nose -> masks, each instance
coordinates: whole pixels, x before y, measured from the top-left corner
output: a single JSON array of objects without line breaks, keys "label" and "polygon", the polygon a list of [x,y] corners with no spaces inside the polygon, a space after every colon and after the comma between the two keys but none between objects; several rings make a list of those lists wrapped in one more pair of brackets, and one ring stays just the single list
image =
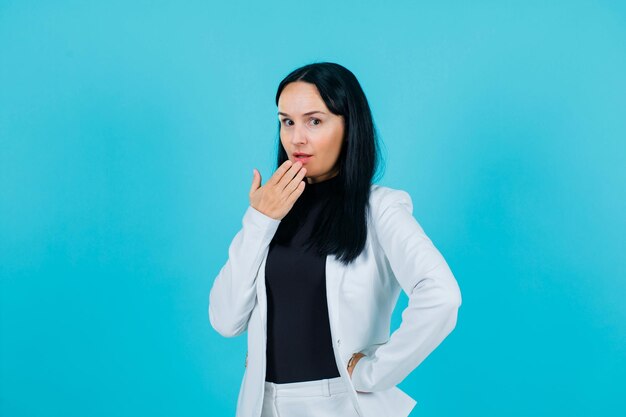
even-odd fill
[{"label": "nose", "polygon": [[303,127],[298,126],[300,125],[296,125],[292,131],[291,142],[293,144],[302,144],[307,142],[306,133],[306,132]]}]

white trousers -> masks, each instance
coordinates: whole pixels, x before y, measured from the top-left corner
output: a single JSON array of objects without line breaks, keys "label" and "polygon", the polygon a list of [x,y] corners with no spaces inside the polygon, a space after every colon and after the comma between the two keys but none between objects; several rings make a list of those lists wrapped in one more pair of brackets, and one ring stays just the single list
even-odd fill
[{"label": "white trousers", "polygon": [[341,376],[333,378],[281,384],[265,381],[265,390],[261,417],[359,417],[351,401],[346,383]]}]

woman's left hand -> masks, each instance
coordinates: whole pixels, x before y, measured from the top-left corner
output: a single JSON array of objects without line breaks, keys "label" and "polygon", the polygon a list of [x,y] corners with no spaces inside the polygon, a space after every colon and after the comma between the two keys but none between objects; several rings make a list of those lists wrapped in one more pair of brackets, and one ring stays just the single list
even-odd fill
[{"label": "woman's left hand", "polygon": [[349,364],[347,368],[350,378],[352,375],[353,370],[357,363],[360,359],[361,357],[366,356],[366,355],[360,352],[353,355],[355,356]]}]

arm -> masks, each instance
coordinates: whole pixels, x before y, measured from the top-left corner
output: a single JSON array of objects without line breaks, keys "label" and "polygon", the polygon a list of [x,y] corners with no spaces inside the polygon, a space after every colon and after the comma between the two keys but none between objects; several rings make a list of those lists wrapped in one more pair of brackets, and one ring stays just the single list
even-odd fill
[{"label": "arm", "polygon": [[369,355],[360,358],[353,369],[352,382],[357,391],[372,392],[390,388],[400,383],[443,341],[456,325],[458,310],[462,301],[459,287],[451,271],[443,257],[430,240],[412,214],[413,208],[411,197],[407,192],[400,190],[392,190],[384,196],[377,213],[373,213],[375,231],[381,246],[388,260],[394,275],[409,299],[408,305],[402,313],[402,321],[400,327],[393,332],[387,342],[374,349]]},{"label": "arm", "polygon": [[221,335],[227,337],[237,336],[247,329],[248,321],[256,300],[256,278],[258,270],[269,249],[269,245],[281,221],[268,216],[249,205],[242,220],[243,227],[235,236],[229,247],[227,262],[221,269],[214,282],[210,291],[208,312],[210,324]]}]

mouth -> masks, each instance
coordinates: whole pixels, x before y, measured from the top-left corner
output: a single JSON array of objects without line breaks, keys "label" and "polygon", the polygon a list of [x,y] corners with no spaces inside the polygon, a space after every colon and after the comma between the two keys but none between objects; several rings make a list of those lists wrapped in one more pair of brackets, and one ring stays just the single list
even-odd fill
[{"label": "mouth", "polygon": [[307,164],[312,156],[312,155],[301,153],[298,152],[293,154],[294,159],[303,163],[303,164]]}]

